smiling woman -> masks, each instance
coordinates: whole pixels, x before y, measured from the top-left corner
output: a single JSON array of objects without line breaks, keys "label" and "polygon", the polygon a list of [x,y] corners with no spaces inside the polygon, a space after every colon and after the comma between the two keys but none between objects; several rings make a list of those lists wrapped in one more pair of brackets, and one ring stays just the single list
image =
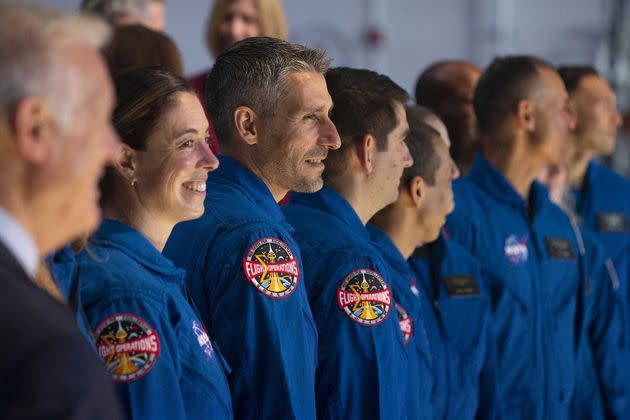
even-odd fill
[{"label": "smiling woman", "polygon": [[118,155],[102,182],[102,202],[105,221],[91,239],[90,252],[78,255],[80,279],[79,298],[92,333],[95,347],[112,379],[116,382],[130,418],[196,418],[208,413],[224,418],[232,418],[230,395],[222,364],[195,310],[188,299],[184,281],[185,273],[160,253],[176,222],[197,218],[203,214],[207,174],[218,167],[218,161],[208,146],[208,122],[198,99],[184,79],[162,70],[144,68],[119,74],[114,79],[118,101],[113,116],[113,124],[122,141]]}]

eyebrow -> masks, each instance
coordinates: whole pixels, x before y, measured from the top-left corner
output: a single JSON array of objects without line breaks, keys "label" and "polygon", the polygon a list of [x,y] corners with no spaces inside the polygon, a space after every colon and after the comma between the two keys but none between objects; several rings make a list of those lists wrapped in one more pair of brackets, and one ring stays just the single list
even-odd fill
[{"label": "eyebrow", "polygon": [[[195,134],[199,133],[199,131],[193,128],[189,128],[177,133],[175,137],[178,138],[187,134]],[[205,131],[205,133],[209,133],[209,126]]]}]

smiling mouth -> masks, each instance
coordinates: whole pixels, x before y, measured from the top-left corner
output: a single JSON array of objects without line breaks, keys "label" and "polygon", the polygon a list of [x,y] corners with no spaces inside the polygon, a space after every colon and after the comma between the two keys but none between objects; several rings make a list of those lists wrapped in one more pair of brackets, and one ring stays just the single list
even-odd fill
[{"label": "smiling mouth", "polygon": [[183,184],[184,187],[189,190],[194,192],[201,193],[205,193],[206,189],[206,183],[204,182],[188,182]]}]

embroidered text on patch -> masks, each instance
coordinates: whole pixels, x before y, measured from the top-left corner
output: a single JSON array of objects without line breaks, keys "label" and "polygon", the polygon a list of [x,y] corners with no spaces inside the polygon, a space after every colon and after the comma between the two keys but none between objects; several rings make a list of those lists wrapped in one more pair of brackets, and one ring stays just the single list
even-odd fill
[{"label": "embroidered text on patch", "polygon": [[367,269],[360,269],[352,272],[345,277],[340,286],[337,292],[337,296],[339,307],[354,321],[362,325],[371,326],[379,324],[385,320],[391,308],[391,292],[388,286],[382,278],[377,272]]},{"label": "embroidered text on patch", "polygon": [[413,323],[406,310],[399,304],[395,302],[395,306],[397,311],[399,324],[404,341],[405,346],[407,345],[411,338],[413,334]]},{"label": "embroidered text on patch", "polygon": [[146,321],[132,314],[117,314],[106,319],[95,329],[96,348],[99,355],[104,361],[106,370],[111,374],[114,381],[123,382],[131,382],[145,375],[154,365],[160,352],[160,345],[158,335],[149,325]]},{"label": "embroidered text on patch", "polygon": [[243,261],[243,268],[246,278],[260,291],[266,296],[274,298],[283,298],[288,296],[296,290],[300,275],[298,263],[289,247],[283,242],[275,238],[264,238],[255,242],[249,249]]}]

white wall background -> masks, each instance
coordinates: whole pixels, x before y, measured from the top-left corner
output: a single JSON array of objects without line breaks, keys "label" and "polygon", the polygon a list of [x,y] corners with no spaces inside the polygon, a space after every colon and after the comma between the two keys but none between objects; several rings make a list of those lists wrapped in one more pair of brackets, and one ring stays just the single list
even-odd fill
[{"label": "white wall background", "polygon": [[[530,53],[539,55],[555,63],[595,63],[601,46],[609,29],[610,0],[308,0],[284,0],[292,40],[326,48],[335,64],[370,68],[387,74],[412,93],[418,73],[431,62],[439,59],[454,58],[468,59],[483,67],[494,55],[504,53]],[[167,21],[166,32],[174,38],[182,52],[187,73],[193,73],[209,67],[212,61],[203,41],[206,16],[212,0],[167,0]],[[80,0],[34,0],[38,4],[69,10],[76,10]],[[364,41],[367,28],[374,28],[383,32],[383,42],[380,47],[368,47]]]}]

